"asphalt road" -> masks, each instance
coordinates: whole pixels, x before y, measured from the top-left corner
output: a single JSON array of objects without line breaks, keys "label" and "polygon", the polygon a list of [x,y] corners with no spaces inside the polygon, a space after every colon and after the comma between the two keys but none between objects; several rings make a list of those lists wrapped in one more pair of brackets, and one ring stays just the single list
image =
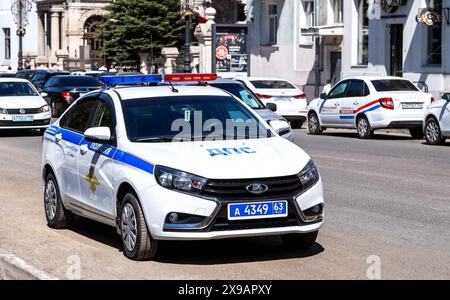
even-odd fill
[{"label": "asphalt road", "polygon": [[114,229],[78,217],[72,229],[56,231],[47,228],[43,208],[40,166],[41,136],[0,131],[0,247],[24,259],[33,265],[60,278],[76,276],[79,262],[81,279],[337,279],[367,279],[367,269],[380,260],[381,279],[450,279],[450,144],[440,147],[431,147],[400,134],[382,134],[371,140],[358,140],[352,131],[331,131],[322,136],[308,136],[305,130],[297,130],[296,135],[297,143],[311,155],[316,162],[324,180],[326,199],[326,222],[314,247],[306,252],[286,249],[278,237],[273,237],[197,242],[165,242],[157,262],[134,262],[126,259],[121,251],[121,242]]}]

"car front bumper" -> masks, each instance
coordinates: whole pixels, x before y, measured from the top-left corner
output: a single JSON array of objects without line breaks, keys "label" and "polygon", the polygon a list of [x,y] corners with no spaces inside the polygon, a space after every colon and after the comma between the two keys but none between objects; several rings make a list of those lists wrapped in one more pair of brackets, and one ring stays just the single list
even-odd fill
[{"label": "car front bumper", "polygon": [[[229,202],[221,200],[206,199],[168,190],[157,185],[141,191],[139,195],[147,224],[152,236],[159,240],[204,240],[259,236],[276,235],[295,233],[307,233],[319,230],[324,223],[324,205],[322,179],[314,186],[299,195],[275,199],[268,199],[260,198],[253,200],[234,201],[234,203],[261,202],[279,200],[288,200],[290,219],[266,219],[244,225],[239,222],[224,220],[224,216]],[[172,213],[200,216],[204,218],[201,223],[188,225],[184,224],[178,228],[167,229],[167,216]],[[303,212],[318,205],[322,207],[320,217],[313,222],[306,222]],[[219,223],[219,218],[223,219]]]}]

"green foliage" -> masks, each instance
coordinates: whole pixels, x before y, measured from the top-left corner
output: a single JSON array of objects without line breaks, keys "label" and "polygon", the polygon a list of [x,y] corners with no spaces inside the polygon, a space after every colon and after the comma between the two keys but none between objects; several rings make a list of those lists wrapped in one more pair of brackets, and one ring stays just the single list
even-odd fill
[{"label": "green foliage", "polygon": [[120,65],[137,65],[139,60],[138,52],[150,53],[153,46],[154,55],[158,55],[163,47],[179,46],[180,40],[182,37],[182,27],[179,22],[180,18],[180,0],[117,0],[105,8],[109,12],[105,17],[101,27],[104,40],[103,54],[107,57],[109,61],[114,62]]}]

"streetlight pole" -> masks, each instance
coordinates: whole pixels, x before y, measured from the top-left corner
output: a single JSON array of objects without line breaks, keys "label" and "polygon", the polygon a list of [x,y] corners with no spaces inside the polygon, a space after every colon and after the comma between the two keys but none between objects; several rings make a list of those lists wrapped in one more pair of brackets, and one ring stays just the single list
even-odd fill
[{"label": "streetlight pole", "polygon": [[191,73],[191,67],[190,48],[190,44],[191,32],[190,28],[191,24],[191,17],[192,13],[189,6],[189,0],[185,0],[184,5],[184,9],[183,13],[185,26],[185,31],[184,36],[185,34],[184,40],[185,38],[184,51],[184,73]]},{"label": "streetlight pole", "polygon": [[23,38],[26,33],[26,29],[25,29],[28,24],[28,12],[31,12],[32,5],[30,0],[14,0],[11,7],[11,11],[14,16],[16,25],[17,25],[17,29],[16,33],[19,38],[18,64],[18,70],[23,70]]}]

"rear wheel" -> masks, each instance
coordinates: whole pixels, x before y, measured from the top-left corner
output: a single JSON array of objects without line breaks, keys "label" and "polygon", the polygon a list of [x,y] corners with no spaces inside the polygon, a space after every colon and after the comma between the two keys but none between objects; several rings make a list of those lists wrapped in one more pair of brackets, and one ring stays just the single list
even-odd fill
[{"label": "rear wheel", "polygon": [[411,135],[413,139],[422,139],[424,137],[424,133],[422,127],[419,126],[419,127],[410,128],[409,130]]},{"label": "rear wheel", "polygon": [[445,139],[442,135],[439,124],[436,119],[432,118],[431,118],[426,122],[425,129],[425,138],[428,144],[433,145],[440,145],[445,143]]},{"label": "rear wheel", "polygon": [[323,130],[321,129],[319,120],[316,114],[316,113],[313,112],[308,115],[308,129],[310,134],[315,135],[319,135],[323,133]]},{"label": "rear wheel", "polygon": [[132,193],[128,193],[124,197],[120,215],[120,220],[121,234],[125,256],[131,259],[139,261],[144,260],[149,260],[155,257],[158,247],[158,241],[153,239],[149,233],[143,213],[143,212],[136,196]]},{"label": "rear wheel", "polygon": [[369,139],[373,137],[374,130],[372,129],[370,124],[366,116],[360,116],[357,121],[357,133],[359,138],[362,139]]},{"label": "rear wheel", "polygon": [[47,223],[50,228],[59,229],[69,228],[72,223],[73,219],[73,214],[65,208],[62,202],[58,185],[54,175],[50,173],[47,176],[45,185],[44,198],[44,206],[46,214]]},{"label": "rear wheel", "polygon": [[313,232],[304,234],[292,234],[282,235],[281,238],[284,244],[290,247],[294,247],[298,249],[306,249],[310,248],[314,245],[318,235],[318,231]]}]

